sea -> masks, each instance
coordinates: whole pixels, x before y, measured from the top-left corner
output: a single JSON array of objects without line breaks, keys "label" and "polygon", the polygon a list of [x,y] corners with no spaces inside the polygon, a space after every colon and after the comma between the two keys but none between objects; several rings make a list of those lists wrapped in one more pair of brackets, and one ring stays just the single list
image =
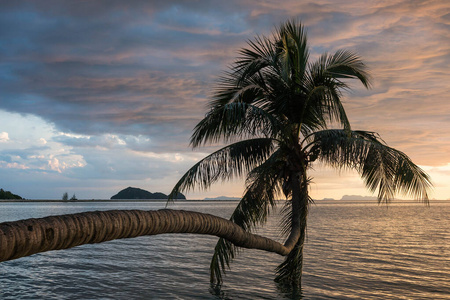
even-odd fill
[{"label": "sea", "polygon": [[[274,281],[275,269],[284,259],[279,255],[258,250],[242,249],[225,276],[223,285],[219,288],[211,287],[209,281],[209,264],[217,238],[213,236],[186,234],[168,234],[117,240],[98,244],[80,246],[65,250],[51,251],[0,263],[0,299],[216,299],[450,299],[450,201],[431,201],[429,206],[413,201],[397,201],[382,206],[373,201],[316,201],[311,207],[308,221],[307,238],[304,251],[304,268],[301,292],[294,293],[281,290]],[[160,201],[133,202],[88,201],[78,202],[0,202],[0,222],[98,210],[130,209],[153,210],[164,208],[167,203]],[[199,211],[228,218],[237,205],[236,201],[181,201],[169,204],[169,208]],[[258,234],[282,240],[279,230],[280,217],[277,209],[269,219],[265,226],[257,230]]]}]

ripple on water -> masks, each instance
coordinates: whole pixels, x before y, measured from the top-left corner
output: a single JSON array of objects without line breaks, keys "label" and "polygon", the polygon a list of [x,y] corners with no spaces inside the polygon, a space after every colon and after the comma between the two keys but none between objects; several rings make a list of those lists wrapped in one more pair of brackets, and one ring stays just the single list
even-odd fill
[{"label": "ripple on water", "polygon": [[[209,279],[209,263],[217,238],[208,236],[171,234],[113,241],[94,245],[86,245],[62,251],[53,251],[2,263],[0,270],[0,299],[228,299],[278,299],[286,296],[278,291],[273,280],[275,267],[283,261],[282,257],[256,250],[243,250],[232,265],[232,270],[228,272],[222,289],[215,294],[210,292]],[[321,204],[318,200],[311,210],[308,226],[308,235],[305,251],[303,290],[304,299],[450,299],[450,226],[448,219],[450,204],[442,203],[428,208],[415,204],[392,205],[387,209],[372,203],[335,202]],[[28,208],[25,204],[3,207],[0,211],[0,220],[7,220],[12,215],[22,218],[90,210],[127,208],[128,203],[102,203],[67,206],[41,203]],[[178,203],[176,208],[200,211],[228,216],[237,203],[197,203]],[[279,239],[278,231],[271,229],[278,225],[279,219],[274,217],[259,233]],[[163,204],[134,203],[132,209],[162,208]]]}]

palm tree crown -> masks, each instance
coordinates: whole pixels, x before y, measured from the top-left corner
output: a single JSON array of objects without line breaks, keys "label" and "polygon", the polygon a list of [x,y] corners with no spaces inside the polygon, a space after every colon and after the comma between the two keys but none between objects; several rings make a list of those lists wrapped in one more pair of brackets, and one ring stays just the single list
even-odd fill
[{"label": "palm tree crown", "polygon": [[[307,192],[311,178],[307,175],[312,166],[318,162],[340,169],[345,168],[358,170],[368,188],[373,192],[378,191],[379,202],[388,202],[398,192],[428,201],[427,191],[431,185],[429,177],[403,153],[390,147],[374,132],[352,130],[342,103],[342,92],[349,89],[347,80],[356,80],[362,83],[366,88],[370,88],[370,78],[365,65],[357,55],[349,51],[340,50],[332,54],[324,54],[313,62],[308,61],[310,56],[305,29],[298,21],[289,21],[280,25],[271,37],[258,37],[248,43],[248,47],[241,50],[239,57],[227,72],[219,79],[218,86],[209,104],[209,111],[195,128],[191,140],[191,145],[195,148],[208,143],[223,142],[228,144],[197,163],[181,178],[172,191],[172,195],[191,189],[195,186],[205,189],[215,182],[237,176],[246,176],[246,190],[230,219],[246,231],[251,231],[257,225],[265,222],[270,210],[276,204],[275,199],[283,193],[287,199],[286,204],[283,230],[287,237],[285,245],[290,251],[283,263],[278,267],[276,281],[295,286],[300,285],[308,208],[312,200]],[[217,243],[211,265],[211,281],[222,282],[222,273],[236,254],[236,246],[222,238]]]}]

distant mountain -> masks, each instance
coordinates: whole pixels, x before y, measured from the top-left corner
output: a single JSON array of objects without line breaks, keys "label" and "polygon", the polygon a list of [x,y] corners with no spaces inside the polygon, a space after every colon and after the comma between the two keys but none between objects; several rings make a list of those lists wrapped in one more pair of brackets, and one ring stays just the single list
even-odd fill
[{"label": "distant mountain", "polygon": [[377,197],[369,196],[353,195],[345,195],[339,200],[377,200]]},{"label": "distant mountain", "polygon": [[210,198],[204,198],[204,200],[241,200],[241,198],[237,197],[232,197],[222,196],[218,196],[220,197]]},{"label": "distant mountain", "polygon": [[0,189],[0,199],[15,199],[19,200],[23,199],[23,198],[17,195],[12,193],[9,191],[5,191],[2,189]]},{"label": "distant mountain", "polygon": [[[151,193],[151,192],[139,188],[129,187],[127,188],[122,190],[118,193],[110,198],[113,200],[116,199],[122,199],[126,200],[133,199],[148,199],[167,200],[169,196],[160,192]],[[182,194],[180,193],[177,198],[177,199],[184,200],[187,198]]]}]

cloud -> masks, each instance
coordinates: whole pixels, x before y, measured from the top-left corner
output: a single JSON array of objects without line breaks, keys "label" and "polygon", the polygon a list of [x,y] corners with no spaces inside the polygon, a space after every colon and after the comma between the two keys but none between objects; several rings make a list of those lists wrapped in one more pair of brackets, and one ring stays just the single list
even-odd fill
[{"label": "cloud", "polygon": [[73,152],[71,147],[67,147],[52,140],[52,136],[55,134],[54,125],[49,124],[40,118],[27,115],[12,114],[0,110],[0,118],[4,122],[3,126],[7,128],[11,136],[0,150],[0,168],[27,170],[27,172],[51,172],[55,171],[60,172],[65,169],[84,166],[85,163],[83,157]]},{"label": "cloud", "polygon": [[[214,46],[221,51],[208,51],[198,41],[206,34],[199,32],[189,33],[174,29],[167,29],[167,19],[159,20],[153,8],[150,18],[138,20],[124,16],[124,23],[110,16],[116,12],[110,7],[97,10],[101,18],[78,15],[77,8],[72,6],[66,11],[59,5],[47,11],[47,5],[23,5],[13,7],[2,15],[4,27],[11,29],[2,33],[2,40],[12,46],[2,50],[6,61],[0,85],[4,94],[0,108],[23,113],[33,113],[53,122],[64,131],[86,134],[93,134],[114,132],[133,133],[138,129],[142,135],[152,131],[160,131],[159,124],[177,125],[178,128],[193,127],[194,121],[202,115],[196,108],[206,99],[208,77],[214,72],[208,71],[209,60],[215,65],[225,47]],[[172,7],[162,7],[158,14],[171,13]],[[204,21],[192,23],[193,28],[205,28]],[[186,14],[186,19],[180,28],[185,28],[191,14]],[[193,21],[200,12],[192,11]],[[16,43],[16,36],[22,36],[20,43]],[[23,23],[16,23],[16,19],[25,19]],[[134,11],[137,7],[129,8]]]},{"label": "cloud", "polygon": [[[0,111],[0,119],[5,120],[11,135],[16,137],[0,149],[0,169],[5,169],[0,174],[10,174],[10,176],[0,176],[1,182],[10,189],[16,186],[19,193],[24,197],[45,198],[59,198],[66,186],[77,186],[77,196],[85,197],[109,198],[113,193],[124,187],[140,183],[143,188],[150,182],[156,187],[148,189],[161,191],[168,193],[184,171],[185,171],[206,153],[193,153],[185,147],[186,152],[156,152],[152,151],[154,147],[153,141],[145,136],[122,135],[108,134],[90,136],[86,135],[58,132],[55,127],[39,118],[27,115],[13,114]],[[109,192],[102,190],[111,185]],[[96,183],[98,190],[93,189]]]},{"label": "cloud", "polygon": [[4,143],[9,141],[9,136],[7,132],[0,132],[0,143]]},{"label": "cloud", "polygon": [[[313,60],[322,53],[347,48],[360,54],[371,70],[374,80],[373,88],[368,91],[355,83],[353,92],[345,95],[345,106],[354,129],[377,131],[391,145],[407,153],[418,164],[437,167],[446,165],[450,156],[450,141],[448,137],[450,80],[447,69],[450,62],[450,15],[446,1],[367,1],[363,2],[322,0],[316,1],[257,1],[127,1],[85,1],[78,3],[46,0],[42,1],[11,1],[3,3],[0,13],[0,87],[2,94],[0,104],[1,134],[0,167],[20,172],[32,181],[31,173],[47,174],[54,184],[69,185],[65,180],[77,179],[81,188],[84,178],[106,179],[102,184],[114,189],[123,183],[139,181],[143,184],[173,182],[200,154],[189,149],[189,138],[196,123],[203,117],[217,78],[237,56],[237,50],[258,34],[270,35],[274,26],[290,18],[299,18],[307,27]],[[355,186],[354,194],[364,194],[350,176],[346,178]],[[203,148],[205,153],[213,148]]]},{"label": "cloud", "polygon": [[4,161],[0,161],[0,168],[11,169],[19,169],[23,170],[28,169],[30,168],[22,164],[16,163],[18,162],[9,163]]}]

